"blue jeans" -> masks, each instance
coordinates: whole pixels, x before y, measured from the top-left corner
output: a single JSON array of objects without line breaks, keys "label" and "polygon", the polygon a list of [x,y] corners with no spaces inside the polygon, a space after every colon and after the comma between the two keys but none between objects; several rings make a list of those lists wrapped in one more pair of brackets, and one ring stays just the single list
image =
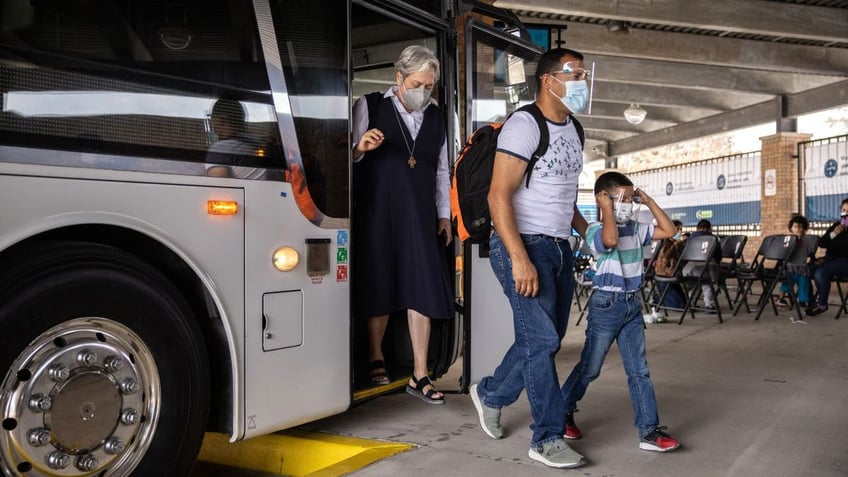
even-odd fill
[{"label": "blue jeans", "polygon": [[627,377],[629,391],[635,415],[635,421],[640,437],[644,437],[655,429],[659,424],[657,405],[646,356],[641,300],[638,292],[612,292],[595,290],[589,300],[585,343],[579,362],[572,371],[561,390],[566,412],[575,412],[577,403],[584,397],[588,385],[599,376],[605,358],[613,341],[617,343]]},{"label": "blue jeans", "polygon": [[536,268],[539,282],[539,294],[535,297],[524,297],[516,292],[510,257],[500,238],[494,234],[490,240],[490,263],[512,308],[515,340],[492,376],[484,377],[478,385],[479,396],[485,405],[499,409],[516,401],[525,385],[533,419],[531,446],[562,439],[564,428],[564,411],[554,359],[566,331],[574,289],[573,255],[568,242],[555,240],[547,236],[521,234],[522,241],[529,257]]},{"label": "blue jeans", "polygon": [[822,308],[827,306],[831,285],[832,278],[836,276],[843,276],[848,275],[848,258],[835,258],[826,256],[823,264],[816,266],[812,273],[816,286],[816,292],[817,304]]},{"label": "blue jeans", "polygon": [[790,289],[793,285],[797,284],[797,290],[796,297],[798,302],[803,303],[809,303],[810,287],[810,280],[808,276],[791,273],[788,276],[788,281],[781,282],[780,291],[783,293],[789,293]]}]

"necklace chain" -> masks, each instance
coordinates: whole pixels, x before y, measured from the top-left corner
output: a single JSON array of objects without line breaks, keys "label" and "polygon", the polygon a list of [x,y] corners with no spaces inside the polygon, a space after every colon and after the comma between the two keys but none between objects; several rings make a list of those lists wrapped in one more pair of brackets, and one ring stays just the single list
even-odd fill
[{"label": "necklace chain", "polygon": [[[414,157],[414,149],[417,141],[417,137],[413,139],[412,147],[411,148],[404,132],[404,125],[401,120],[400,115],[396,107],[393,102],[392,107],[394,112],[399,126],[401,130],[401,134],[403,138],[406,147],[409,153],[409,159],[408,163],[410,168],[414,168],[416,161]],[[411,131],[409,131],[409,132],[411,136]]]}]

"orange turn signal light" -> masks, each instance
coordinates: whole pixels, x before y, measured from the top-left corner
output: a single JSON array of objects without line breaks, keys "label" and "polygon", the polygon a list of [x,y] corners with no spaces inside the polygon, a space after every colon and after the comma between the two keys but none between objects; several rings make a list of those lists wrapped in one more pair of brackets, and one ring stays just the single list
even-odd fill
[{"label": "orange turn signal light", "polygon": [[214,200],[209,200],[207,203],[207,213],[210,215],[234,215],[238,213],[238,204],[236,201]]}]

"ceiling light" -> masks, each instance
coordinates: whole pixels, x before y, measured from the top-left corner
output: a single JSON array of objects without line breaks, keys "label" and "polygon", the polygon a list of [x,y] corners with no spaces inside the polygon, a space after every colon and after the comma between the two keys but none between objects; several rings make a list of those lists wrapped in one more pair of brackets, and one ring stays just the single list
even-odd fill
[{"label": "ceiling light", "polygon": [[637,104],[631,104],[623,113],[625,118],[629,123],[634,124],[640,124],[645,118],[647,114],[647,111],[643,109]]},{"label": "ceiling light", "polygon": [[612,33],[621,34],[626,34],[630,33],[631,23],[626,21],[614,20],[610,20],[607,24],[608,31]]}]

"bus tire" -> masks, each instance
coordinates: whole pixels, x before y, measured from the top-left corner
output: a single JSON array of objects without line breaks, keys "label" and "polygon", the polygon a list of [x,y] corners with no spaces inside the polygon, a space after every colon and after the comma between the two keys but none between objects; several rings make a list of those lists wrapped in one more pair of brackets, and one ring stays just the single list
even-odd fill
[{"label": "bus tire", "polygon": [[70,475],[137,476],[189,476],[203,439],[209,412],[210,381],[204,337],[186,301],[166,277],[133,255],[116,248],[86,242],[42,242],[17,251],[0,265],[0,364],[0,424],[0,474],[38,476]]}]

